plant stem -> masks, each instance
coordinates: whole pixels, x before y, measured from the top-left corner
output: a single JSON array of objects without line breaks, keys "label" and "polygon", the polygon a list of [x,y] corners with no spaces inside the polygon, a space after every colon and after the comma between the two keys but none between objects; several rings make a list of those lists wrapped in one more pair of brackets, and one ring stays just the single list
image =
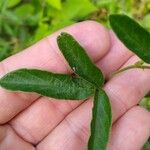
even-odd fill
[{"label": "plant stem", "polygon": [[142,70],[146,69],[150,69],[150,66],[143,65],[139,66],[135,65],[131,65],[131,66],[126,67],[120,70],[116,71],[111,75],[114,76],[122,72],[126,71],[130,69],[144,69]]}]

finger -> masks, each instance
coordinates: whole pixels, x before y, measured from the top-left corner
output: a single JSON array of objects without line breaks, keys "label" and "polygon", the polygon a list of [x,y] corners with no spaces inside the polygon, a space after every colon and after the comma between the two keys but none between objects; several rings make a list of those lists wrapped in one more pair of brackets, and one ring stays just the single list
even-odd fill
[{"label": "finger", "polygon": [[[56,38],[58,35],[62,30],[60,31],[56,33],[55,33],[47,38],[46,38],[22,52],[10,57],[2,62],[1,63],[0,68],[1,76],[5,74],[6,73],[19,68],[37,68],[55,72],[67,73],[70,72],[70,69],[60,52],[56,43]],[[93,61],[96,61],[105,55],[107,52],[109,48],[109,35],[105,28],[103,27],[99,24],[95,22],[90,21],[86,21],[86,22],[79,23],[69,27],[63,30],[64,31],[71,33],[80,43],[87,51],[87,52]],[[6,122],[12,118],[21,111],[23,110],[39,97],[39,95],[35,94],[30,94],[14,93],[6,91],[7,90],[0,89],[0,124],[2,124]]]},{"label": "finger", "polygon": [[111,47],[110,50],[105,57],[104,57],[97,62],[97,66],[99,66],[99,69],[100,67],[108,80],[109,76],[111,76],[112,72],[116,71],[117,70],[132,56],[133,56],[133,53],[126,48],[120,41],[112,31],[110,30]]},{"label": "finger", "polygon": [[3,150],[18,150],[16,149],[21,150],[34,150],[35,148],[30,144],[26,142],[17,135],[9,125],[3,125],[5,126],[0,126],[0,149]]},{"label": "finger", "polygon": [[[134,106],[138,104],[141,99],[149,92],[150,88],[150,70],[134,69],[123,72],[117,75],[113,78],[105,85],[105,89],[111,101],[113,114],[113,120],[115,121],[129,109]],[[123,67],[134,64],[135,62],[139,61],[139,58],[136,56],[132,56],[124,65]]]},{"label": "finger", "polygon": [[54,130],[50,132],[48,136],[43,139],[37,146],[37,150],[45,150],[49,149],[58,150],[64,150],[68,149],[73,150],[80,150],[87,149],[86,144],[87,146],[87,142],[89,135],[90,124],[92,105],[92,100],[89,100],[87,101],[68,115]]},{"label": "finger", "polygon": [[134,107],[130,110],[117,121],[113,126],[111,134],[110,141],[108,145],[108,150],[114,150],[118,149],[127,150],[141,150],[143,146],[149,137],[150,135],[150,113],[146,110],[140,107],[136,106],[137,107]]},{"label": "finger", "polygon": [[32,106],[29,107],[10,122],[10,123],[12,127],[16,132],[19,136],[20,136],[25,140],[33,144],[37,144],[40,141],[52,130],[66,117],[66,115],[72,111],[82,103],[81,101],[64,101],[56,100],[49,98],[43,97],[35,102]]},{"label": "finger", "polygon": [[[68,102],[62,101],[54,101],[50,99],[46,100],[46,98],[42,98],[37,101],[30,107],[14,119],[12,120],[11,124],[18,134],[26,140],[30,142],[35,144],[39,142],[41,140],[59,124],[65,117],[65,116],[81,104],[83,102],[74,102],[66,101]],[[111,47],[107,54],[102,59],[102,63],[100,59],[98,62],[98,66],[100,63],[102,68],[105,74],[110,73],[110,71],[109,70],[113,71],[119,68],[121,63],[122,64],[123,64],[131,57],[132,53],[128,51],[125,47],[117,38],[112,32],[110,32],[111,36]],[[107,63],[106,62],[110,63],[108,62],[111,61],[112,65],[106,65]],[[117,54],[121,57],[112,57]],[[31,123],[33,119],[34,121],[35,122]],[[104,67],[108,67],[109,69],[108,69]],[[118,66],[116,62],[118,62]],[[114,64],[112,63],[115,62]],[[115,67],[116,64],[116,69]]]}]

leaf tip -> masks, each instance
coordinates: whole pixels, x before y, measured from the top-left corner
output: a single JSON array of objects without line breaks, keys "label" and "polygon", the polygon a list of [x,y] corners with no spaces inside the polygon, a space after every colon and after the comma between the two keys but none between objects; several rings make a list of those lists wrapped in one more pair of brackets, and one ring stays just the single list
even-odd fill
[{"label": "leaf tip", "polygon": [[58,35],[57,40],[58,46],[62,41],[63,40],[66,38],[72,36],[68,33],[66,32],[62,32]]},{"label": "leaf tip", "polygon": [[58,39],[65,36],[66,38],[66,36],[70,36],[70,34],[66,32],[61,32],[57,38]]}]

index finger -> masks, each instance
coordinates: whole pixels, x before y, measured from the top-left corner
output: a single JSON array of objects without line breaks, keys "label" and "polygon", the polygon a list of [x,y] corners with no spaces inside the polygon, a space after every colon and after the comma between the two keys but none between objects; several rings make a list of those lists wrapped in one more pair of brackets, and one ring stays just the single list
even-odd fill
[{"label": "index finger", "polygon": [[[7,73],[13,70],[15,70],[19,68],[34,68],[47,70],[52,72],[63,73],[70,73],[70,69],[68,65],[62,56],[57,46],[56,39],[57,35],[63,30],[61,30],[46,38],[42,40],[34,45],[19,53],[15,55],[8,58],[0,63],[0,76],[2,76]],[[63,31],[68,32],[74,36],[79,42],[87,51],[88,54],[94,62],[97,61],[106,54],[109,48],[109,35],[105,28],[103,27],[99,24],[95,22],[91,21],[87,21],[85,22],[79,23],[64,29]],[[38,98],[39,98],[39,94],[19,93],[14,93],[7,91],[3,89],[0,89],[0,124],[6,123],[8,121],[21,111],[25,109],[27,107],[34,101]]]}]

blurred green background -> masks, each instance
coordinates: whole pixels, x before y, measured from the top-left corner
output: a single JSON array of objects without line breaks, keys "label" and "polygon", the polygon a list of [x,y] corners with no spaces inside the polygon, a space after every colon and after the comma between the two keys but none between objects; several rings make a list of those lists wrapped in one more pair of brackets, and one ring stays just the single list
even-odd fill
[{"label": "blurred green background", "polygon": [[110,13],[125,13],[135,18],[146,28],[150,31],[150,0],[0,0],[0,61],[7,57],[31,45],[47,35],[61,28],[77,22],[89,19],[97,21],[109,27],[107,17]]},{"label": "blurred green background", "polygon": [[[0,0],[0,61],[11,55],[16,53],[31,45],[46,36],[61,28],[72,24],[78,22],[85,20],[95,20],[103,24],[108,27],[109,27],[108,19],[108,15],[112,13],[125,13],[130,16],[134,18],[150,32],[150,0]],[[140,104],[150,110],[150,97],[145,97]],[[149,145],[147,142],[147,147],[150,148],[150,138],[149,140]]]}]

